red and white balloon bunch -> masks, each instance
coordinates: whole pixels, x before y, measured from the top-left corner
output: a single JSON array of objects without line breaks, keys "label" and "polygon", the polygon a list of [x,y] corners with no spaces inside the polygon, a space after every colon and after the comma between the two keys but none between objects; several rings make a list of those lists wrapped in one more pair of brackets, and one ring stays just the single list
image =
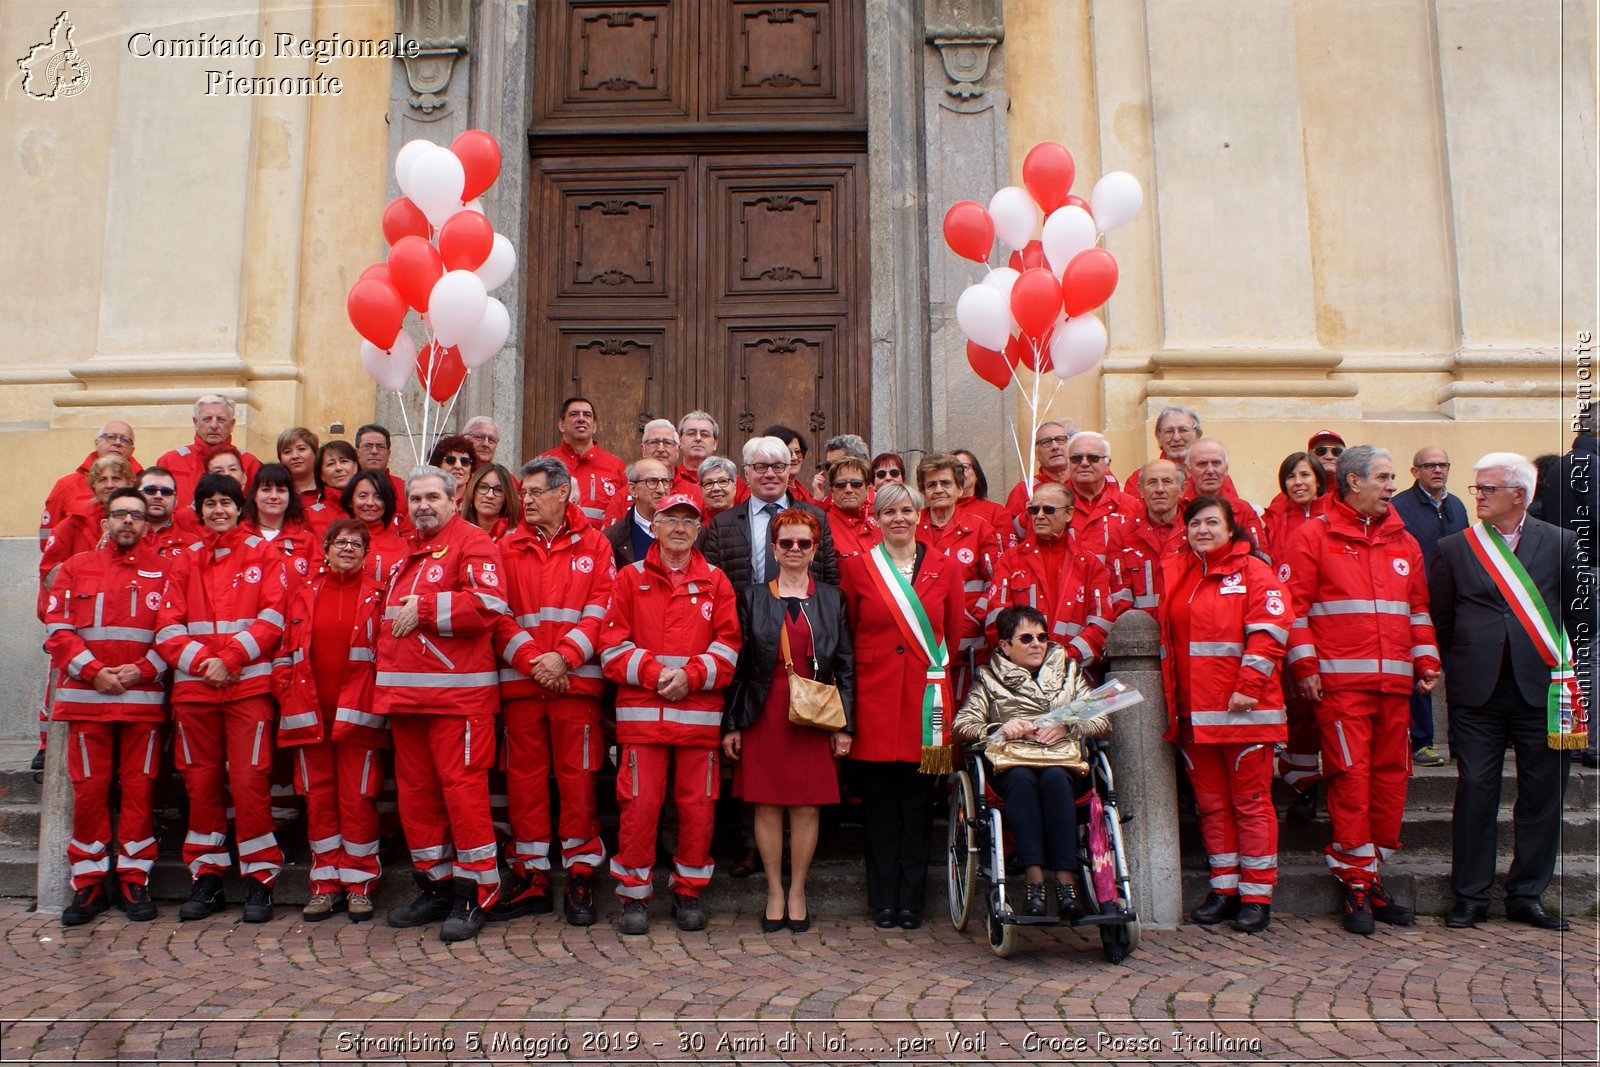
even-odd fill
[{"label": "red and white balloon bunch", "polygon": [[[366,267],[347,295],[347,314],[362,339],[361,360],[365,370],[381,388],[400,395],[414,373],[423,389],[419,455],[426,456],[449,416],[465,376],[500,353],[510,334],[510,315],[502,302],[488,294],[509,280],[517,264],[513,243],[493,229],[478,198],[497,179],[501,165],[501,150],[492,135],[474,128],[459,135],[448,149],[424,139],[411,140],[396,153],[395,174],[403,195],[387,205],[382,217],[382,231],[390,247],[386,261]],[[420,346],[405,327],[408,310],[419,314],[425,340]],[[410,418],[401,404],[410,435]]]},{"label": "red and white balloon bunch", "polygon": [[1029,151],[1022,166],[1025,189],[1009,185],[994,194],[987,207],[971,199],[954,204],[944,218],[944,236],[955,254],[989,266],[996,234],[1013,249],[1007,266],[993,267],[982,281],[967,288],[957,301],[957,321],[967,339],[967,360],[979,376],[1002,390],[1013,380],[1019,363],[1039,375],[1052,370],[1062,380],[1090,370],[1104,355],[1108,338],[1102,321],[1090,313],[1107,302],[1116,286],[1119,271],[1111,253],[1100,245],[1104,235],[1130,222],[1142,205],[1142,190],[1136,178],[1125,172],[1109,172],[1096,183],[1088,201],[1071,193],[1076,168],[1068,150],[1056,142],[1042,142]]}]

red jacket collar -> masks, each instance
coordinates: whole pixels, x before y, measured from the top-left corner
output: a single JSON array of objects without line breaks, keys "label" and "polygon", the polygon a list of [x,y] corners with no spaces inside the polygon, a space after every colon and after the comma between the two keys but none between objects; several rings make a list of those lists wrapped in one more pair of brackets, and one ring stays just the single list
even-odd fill
[{"label": "red jacket collar", "polygon": [[[712,571],[707,559],[695,548],[691,553],[684,571],[687,581],[709,581]],[[658,543],[651,542],[643,562],[645,571],[653,573],[670,584],[671,580],[670,573],[660,554]]]},{"label": "red jacket collar", "polygon": [[1404,523],[1397,510],[1391,505],[1383,516],[1374,518],[1361,515],[1343,501],[1343,497],[1330,497],[1324,514],[1331,530],[1349,539],[1378,541],[1386,540],[1404,530]]}]

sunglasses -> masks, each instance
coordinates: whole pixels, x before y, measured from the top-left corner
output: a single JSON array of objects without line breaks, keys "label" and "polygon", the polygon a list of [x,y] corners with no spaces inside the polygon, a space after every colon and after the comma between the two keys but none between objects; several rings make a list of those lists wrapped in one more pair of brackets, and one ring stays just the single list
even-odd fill
[{"label": "sunglasses", "polygon": [[176,488],[156,486],[146,486],[140,488],[139,491],[142,495],[162,497],[175,496]]},{"label": "sunglasses", "polygon": [[1017,643],[1024,645],[1031,645],[1035,643],[1045,644],[1049,638],[1043,633],[1029,633],[1016,634],[1013,639]]},{"label": "sunglasses", "polygon": [[1080,465],[1096,465],[1109,458],[1108,456],[1100,454],[1093,454],[1091,453],[1068,457],[1069,463]]},{"label": "sunglasses", "polygon": [[130,510],[121,509],[107,512],[107,517],[113,521],[131,520],[145,521],[147,516],[143,510]]},{"label": "sunglasses", "polygon": [[860,489],[866,486],[865,479],[842,479],[831,482],[832,488],[837,490],[844,489]]},{"label": "sunglasses", "polygon": [[1319,445],[1312,450],[1315,455],[1339,457],[1343,454],[1344,448],[1340,446],[1324,445]]},{"label": "sunglasses", "polygon": [[898,468],[883,468],[874,472],[874,478],[877,480],[882,480],[893,477],[903,477],[903,471]]},{"label": "sunglasses", "polygon": [[777,547],[785,551],[797,549],[801,551],[810,550],[814,544],[814,540],[810,538],[787,538],[781,537],[776,540]]},{"label": "sunglasses", "polygon": [[1049,516],[1053,516],[1059,511],[1065,511],[1070,509],[1061,506],[1040,504],[1029,504],[1025,509],[1028,514],[1033,515],[1043,514]]},{"label": "sunglasses", "polygon": [[465,466],[472,464],[472,459],[468,457],[455,455],[450,455],[445,457],[441,461],[443,465],[454,465]]}]

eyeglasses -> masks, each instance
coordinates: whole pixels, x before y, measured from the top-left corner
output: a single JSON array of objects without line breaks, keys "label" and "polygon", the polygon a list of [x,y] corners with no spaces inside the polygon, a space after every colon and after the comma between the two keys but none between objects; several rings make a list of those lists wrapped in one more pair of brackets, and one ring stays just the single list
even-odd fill
[{"label": "eyeglasses", "polygon": [[1198,428],[1192,425],[1176,424],[1169,424],[1158,431],[1158,436],[1166,437],[1175,436],[1183,436],[1198,433]]},{"label": "eyeglasses", "polygon": [[1045,644],[1049,640],[1044,633],[1036,633],[1028,632],[1014,635],[1013,641],[1022,645],[1031,645],[1035,643]]},{"label": "eyeglasses", "polygon": [[552,487],[540,487],[529,485],[524,485],[520,491],[520,495],[524,498],[537,499],[547,493],[555,491]]},{"label": "eyeglasses", "polygon": [[359,540],[341,538],[331,542],[329,547],[341,549],[366,549],[365,543]]},{"label": "eyeglasses", "polygon": [[1028,504],[1025,509],[1028,514],[1033,515],[1043,514],[1051,517],[1060,511],[1071,511],[1070,507],[1065,507],[1056,505],[1034,504]]},{"label": "eyeglasses", "polygon": [[1089,454],[1083,454],[1068,457],[1068,462],[1075,465],[1096,465],[1108,459],[1108,455],[1096,454],[1091,453]]},{"label": "eyeglasses", "polygon": [[734,485],[733,479],[724,477],[723,478],[705,479],[700,482],[702,490],[713,489],[721,489]]},{"label": "eyeglasses", "polygon": [[636,485],[643,485],[649,488],[655,489],[666,488],[670,487],[673,479],[664,477],[648,477],[634,480],[631,484]]},{"label": "eyeglasses", "polygon": [[112,520],[119,521],[132,519],[140,521],[145,521],[147,513],[142,510],[119,509],[107,512],[107,517]]},{"label": "eyeglasses", "polygon": [[1517,486],[1501,486],[1493,485],[1473,484],[1466,487],[1472,496],[1487,498],[1491,497],[1497,492],[1503,490],[1513,490],[1521,488]]},{"label": "eyeglasses", "polygon": [[667,527],[689,527],[697,525],[699,521],[697,517],[690,515],[667,515],[657,514],[653,521],[658,524]]},{"label": "eyeglasses", "polygon": [[1056,435],[1054,436],[1037,438],[1035,442],[1037,447],[1056,446],[1065,446],[1071,438],[1067,435]]},{"label": "eyeglasses", "polygon": [[365,443],[357,445],[357,450],[361,452],[381,452],[390,450],[390,445],[384,442],[378,441]]},{"label": "eyeglasses", "polygon": [[746,464],[747,469],[755,473],[759,473],[780,472],[787,471],[790,465],[788,462],[755,462]]},{"label": "eyeglasses", "polygon": [[896,478],[903,477],[903,471],[898,468],[883,468],[873,472],[875,480],[883,480],[891,477]]},{"label": "eyeglasses", "polygon": [[1447,470],[1451,469],[1451,463],[1446,461],[1435,461],[1418,464],[1419,468],[1425,470]]},{"label": "eyeglasses", "polygon": [[476,487],[476,492],[494,495],[503,495],[507,492],[504,486],[493,484],[487,484],[481,483]]},{"label": "eyeglasses", "polygon": [[140,487],[138,491],[143,495],[147,496],[166,497],[175,496],[176,492],[175,488],[171,487],[157,486],[152,485]]},{"label": "eyeglasses", "polygon": [[678,442],[672,439],[657,438],[655,439],[646,439],[641,442],[645,446],[675,446]]},{"label": "eyeglasses", "polygon": [[969,473],[973,470],[973,466],[968,463],[957,463],[957,470],[963,474]]},{"label": "eyeglasses", "polygon": [[464,435],[470,439],[481,443],[498,444],[499,437],[481,432],[472,432]]},{"label": "eyeglasses", "polygon": [[442,459],[441,464],[446,465],[469,466],[473,461],[471,457],[456,455],[447,455]]},{"label": "eyeglasses", "polygon": [[777,546],[782,550],[786,551],[796,549],[803,551],[811,550],[815,541],[811,538],[787,538],[781,537],[776,539]]},{"label": "eyeglasses", "polygon": [[864,479],[857,478],[855,479],[843,479],[834,481],[830,484],[834,490],[848,489],[860,489],[865,487],[866,483]]},{"label": "eyeglasses", "polygon": [[1344,451],[1343,446],[1327,445],[1320,445],[1313,448],[1313,454],[1320,456],[1327,456],[1338,457],[1342,455]]},{"label": "eyeglasses", "polygon": [[133,445],[135,440],[131,437],[126,435],[113,433],[102,433],[98,435],[98,439],[108,441],[116,444]]}]

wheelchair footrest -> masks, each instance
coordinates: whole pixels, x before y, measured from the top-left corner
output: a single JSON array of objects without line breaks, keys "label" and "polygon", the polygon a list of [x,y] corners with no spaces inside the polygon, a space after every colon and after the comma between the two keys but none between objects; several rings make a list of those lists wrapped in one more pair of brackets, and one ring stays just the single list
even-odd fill
[{"label": "wheelchair footrest", "polygon": [[1004,925],[1043,926],[1054,926],[1062,924],[1059,918],[1054,916],[1029,916],[1013,913],[999,916],[999,921]]},{"label": "wheelchair footrest", "polygon": [[1083,926],[1100,926],[1123,925],[1137,920],[1137,915],[1131,912],[1111,911],[1098,914],[1088,915],[1071,925],[1076,927]]}]

